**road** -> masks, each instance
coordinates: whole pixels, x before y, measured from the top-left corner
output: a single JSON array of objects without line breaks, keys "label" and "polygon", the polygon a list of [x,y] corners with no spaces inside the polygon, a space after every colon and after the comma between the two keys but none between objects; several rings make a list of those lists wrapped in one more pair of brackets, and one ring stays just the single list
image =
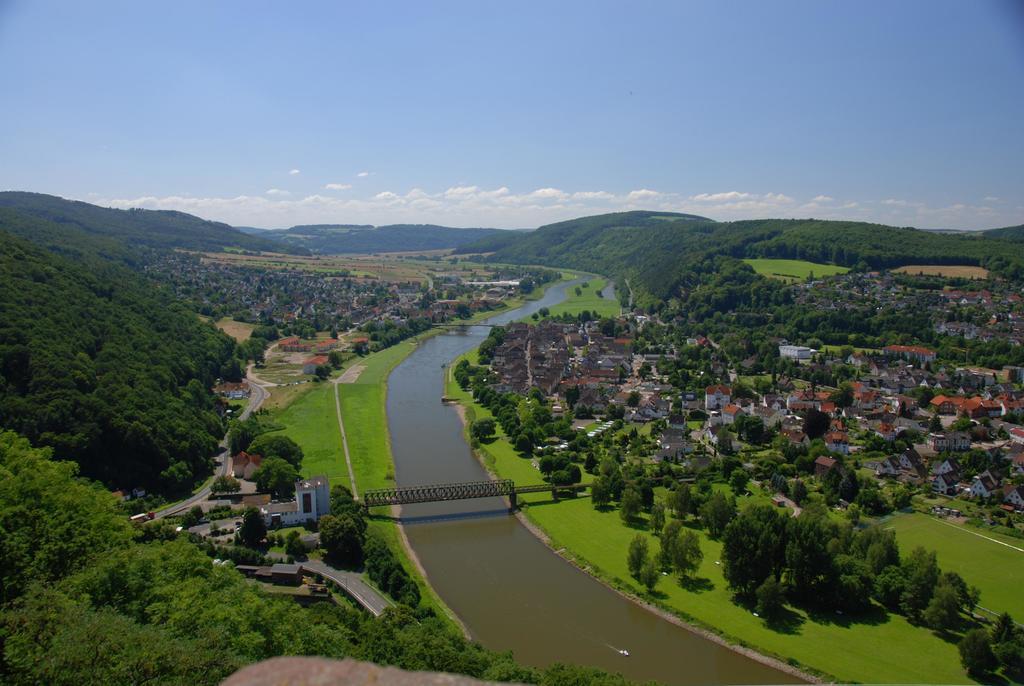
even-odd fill
[{"label": "road", "polygon": [[332,581],[342,588],[344,592],[375,616],[379,616],[387,608],[394,604],[364,582],[358,573],[335,569],[318,560],[310,560],[300,563],[303,569],[312,572]]},{"label": "road", "polygon": [[[211,493],[211,485],[207,485],[185,500],[155,512],[155,518],[158,519],[182,513],[193,506],[207,500]],[[270,395],[264,388],[250,379],[250,395],[248,404],[239,416],[243,420],[247,418],[264,403]],[[231,462],[226,435],[220,444],[221,451],[215,459],[218,463],[213,477],[224,476],[229,473]]]}]

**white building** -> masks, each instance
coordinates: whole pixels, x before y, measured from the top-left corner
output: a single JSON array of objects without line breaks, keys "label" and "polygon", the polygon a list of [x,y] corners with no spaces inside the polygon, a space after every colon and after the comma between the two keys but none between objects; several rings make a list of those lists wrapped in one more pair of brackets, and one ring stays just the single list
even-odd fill
[{"label": "white building", "polygon": [[289,526],[297,526],[309,521],[318,521],[321,517],[330,513],[330,487],[326,476],[320,476],[301,480],[295,483],[296,500],[283,503],[271,503],[261,508],[261,513],[268,527]]},{"label": "white building", "polygon": [[818,350],[804,346],[784,344],[779,346],[779,353],[780,357],[801,361],[809,360]]},{"label": "white building", "polygon": [[731,402],[731,388],[724,385],[715,385],[706,387],[705,394],[705,410],[711,410],[723,408]]}]

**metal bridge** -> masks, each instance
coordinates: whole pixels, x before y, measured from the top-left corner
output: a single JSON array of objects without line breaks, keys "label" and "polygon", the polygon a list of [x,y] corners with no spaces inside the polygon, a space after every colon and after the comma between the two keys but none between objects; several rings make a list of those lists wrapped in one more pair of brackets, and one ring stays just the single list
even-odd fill
[{"label": "metal bridge", "polygon": [[361,502],[365,508],[384,506],[400,505],[493,497],[509,497],[510,509],[517,509],[517,494],[551,491],[553,496],[557,497],[557,491],[564,490],[580,491],[588,488],[587,484],[556,485],[548,484],[521,486],[517,487],[511,479],[469,482],[449,483],[367,490],[363,494]]}]

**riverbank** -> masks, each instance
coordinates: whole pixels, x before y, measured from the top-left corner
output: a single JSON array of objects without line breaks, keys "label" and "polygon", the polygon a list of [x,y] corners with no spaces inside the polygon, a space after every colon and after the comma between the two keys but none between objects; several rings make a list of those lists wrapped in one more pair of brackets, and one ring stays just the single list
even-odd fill
[{"label": "riverbank", "polygon": [[[304,476],[327,475],[330,483],[341,483],[352,489],[353,484],[345,457],[337,415],[339,408],[347,440],[349,462],[359,491],[394,486],[394,465],[386,408],[389,377],[393,369],[410,355],[423,342],[446,331],[435,327],[381,351],[349,360],[335,376],[343,376],[356,366],[363,367],[357,375],[351,374],[346,383],[321,383],[297,398],[294,402],[272,414],[274,421],[284,426],[284,431],[302,447],[305,454],[301,471]],[[419,586],[424,604],[449,621],[453,628],[469,638],[467,628],[435,592],[402,527],[397,525],[395,516],[379,516],[370,517],[369,527],[382,536]],[[527,302],[541,298],[549,287],[575,277],[563,272],[559,279],[546,284],[524,297],[509,299],[501,309],[478,312],[469,319],[458,322],[471,325],[521,306]],[[332,427],[332,431],[324,431],[324,426]]]},{"label": "riverbank", "polygon": [[[693,632],[786,673],[811,681],[970,683],[960,667],[956,644],[943,640],[927,629],[911,626],[901,615],[883,614],[858,622],[825,613],[811,615],[800,609],[790,609],[786,626],[773,629],[732,600],[719,563],[722,545],[699,532],[704,560],[695,577],[701,582],[685,588],[672,578],[663,576],[653,595],[648,593],[629,576],[625,558],[630,539],[646,529],[625,526],[614,509],[603,512],[594,509],[588,498],[568,498],[553,506],[530,507],[545,496],[536,494],[520,498],[523,508],[519,516],[524,525],[555,552],[626,598]],[[538,483],[542,477],[529,460],[519,457],[500,431],[498,439],[475,446],[474,452],[483,466],[497,478],[511,478],[518,483]],[[460,403],[468,441],[468,426],[473,420],[492,416],[455,383],[450,372],[446,377],[445,394]],[[657,550],[657,539],[648,533],[651,546]]]}]

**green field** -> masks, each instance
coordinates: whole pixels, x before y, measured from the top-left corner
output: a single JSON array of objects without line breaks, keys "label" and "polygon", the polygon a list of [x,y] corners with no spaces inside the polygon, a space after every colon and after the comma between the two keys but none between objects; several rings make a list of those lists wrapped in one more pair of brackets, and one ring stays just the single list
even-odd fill
[{"label": "green field", "polygon": [[894,529],[902,551],[908,551],[917,546],[936,551],[939,565],[945,571],[956,571],[970,584],[977,586],[981,592],[980,605],[996,612],[1008,611],[1020,622],[1024,616],[1024,592],[1020,591],[1024,583],[1024,541],[950,523],[925,514],[899,514],[881,524],[885,527]]},{"label": "green field", "polygon": [[586,288],[580,287],[581,294],[576,296],[574,286],[566,290],[566,298],[563,302],[550,308],[550,315],[555,316],[567,313],[576,314],[585,310],[594,311],[601,317],[617,317],[621,310],[618,300],[601,297],[600,291],[605,288],[607,280],[599,277],[589,277],[585,282],[589,284]]},{"label": "green field", "polygon": [[[701,582],[686,589],[673,577],[662,577],[651,599],[628,574],[625,551],[638,530],[624,525],[615,509],[604,512],[595,510],[587,497],[561,501],[557,506],[527,508],[527,515],[549,535],[555,548],[566,547],[582,565],[591,567],[591,571],[619,587],[654,602],[687,619],[716,631],[733,641],[785,659],[792,658],[805,667],[836,677],[840,682],[895,683],[970,683],[960,666],[956,644],[942,640],[929,630],[911,626],[902,616],[880,612],[863,623],[851,622],[842,616],[827,614],[811,616],[801,610],[791,610],[790,621],[780,630],[771,629],[744,608],[733,603],[719,564],[721,545],[700,533],[704,560],[695,577]],[[651,550],[658,550],[658,541],[650,535]],[[756,500],[759,496],[740,499],[740,507],[746,506],[745,500]]]},{"label": "green field", "polygon": [[[582,567],[615,586],[658,605],[691,622],[715,631],[731,641],[783,659],[792,659],[805,669],[835,677],[841,682],[930,683],[971,683],[960,666],[956,643],[943,640],[929,630],[912,626],[901,616],[878,610],[862,622],[852,622],[842,616],[825,613],[814,614],[790,608],[789,622],[781,629],[772,629],[746,609],[734,603],[718,563],[722,546],[699,530],[705,559],[695,577],[700,581],[685,588],[673,577],[662,577],[652,597],[627,574],[626,553],[630,541],[641,529],[625,525],[614,508],[603,512],[594,509],[588,497],[562,499],[557,505],[533,507],[529,504],[551,501],[547,493],[519,496],[526,516],[549,536],[555,549],[564,548]],[[490,469],[500,477],[524,483],[540,483],[541,476],[528,459],[520,458],[499,430],[498,439],[481,446],[480,453]],[[448,374],[445,394],[465,404],[468,420],[491,416],[487,409],[474,403],[469,393],[462,390]],[[771,502],[768,496],[755,489],[754,493],[737,499],[740,508]],[[651,550],[658,550],[658,540],[649,534]],[[725,484],[715,484],[716,489],[729,490]],[[475,351],[466,356],[475,363]],[[1007,594],[1013,594],[1013,587],[1007,583]]]},{"label": "green field", "polygon": [[759,258],[757,259],[745,259],[744,262],[752,267],[758,274],[791,282],[801,281],[812,275],[817,277],[848,273],[849,268],[828,264],[823,264],[800,260],[778,259]]}]

